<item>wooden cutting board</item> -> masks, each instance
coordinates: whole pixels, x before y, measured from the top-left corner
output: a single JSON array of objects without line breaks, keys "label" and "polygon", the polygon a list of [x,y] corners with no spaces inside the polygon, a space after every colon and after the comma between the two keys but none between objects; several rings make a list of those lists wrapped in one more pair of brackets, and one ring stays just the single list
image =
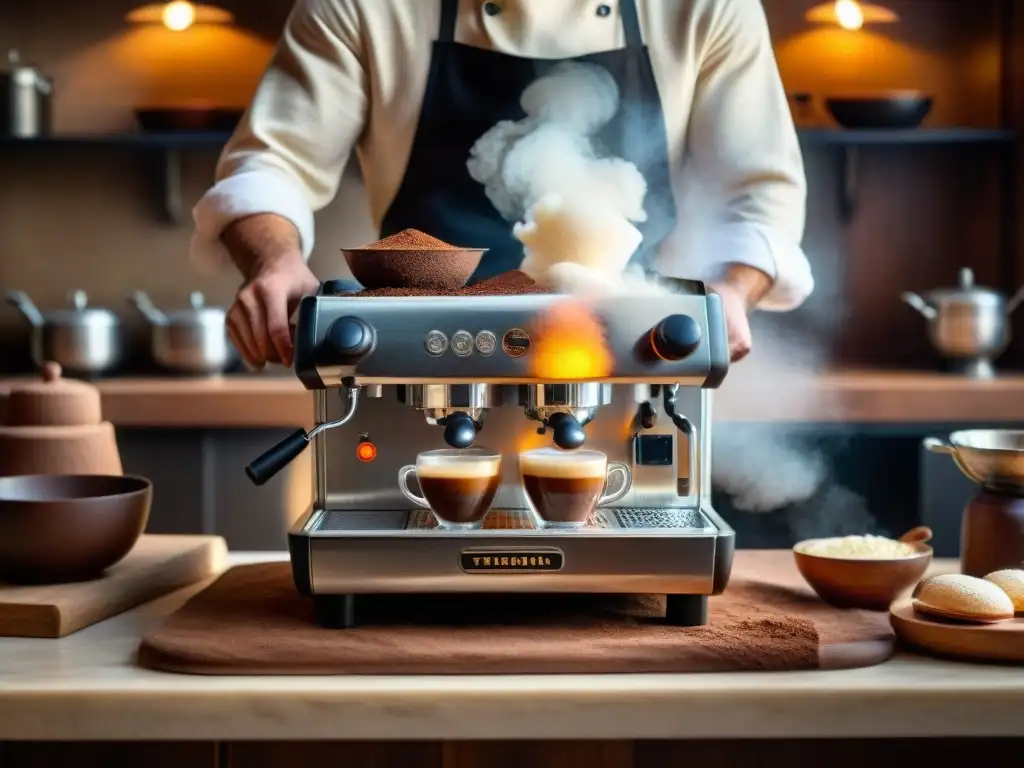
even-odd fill
[{"label": "wooden cutting board", "polygon": [[896,603],[891,607],[890,616],[893,628],[899,638],[909,645],[923,652],[975,661],[1014,663],[1024,663],[1024,617],[994,624],[972,624],[947,622],[926,617],[915,612],[909,598]]},{"label": "wooden cutting board", "polygon": [[0,637],[59,638],[185,587],[214,576],[226,568],[227,547],[223,538],[212,536],[143,535],[131,552],[100,579],[72,584],[20,587],[0,584]]}]

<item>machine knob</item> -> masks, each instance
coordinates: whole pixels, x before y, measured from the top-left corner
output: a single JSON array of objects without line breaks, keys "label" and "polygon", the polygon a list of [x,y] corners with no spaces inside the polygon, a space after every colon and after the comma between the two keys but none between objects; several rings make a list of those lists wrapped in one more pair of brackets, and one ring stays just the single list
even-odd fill
[{"label": "machine knob", "polygon": [[355,316],[344,316],[334,321],[328,329],[326,337],[326,343],[339,359],[340,363],[352,363],[357,362],[371,352],[375,344],[375,334],[373,330],[366,322]]},{"label": "machine knob", "polygon": [[665,318],[652,329],[650,335],[650,343],[653,350],[658,357],[667,361],[677,361],[685,359],[699,347],[701,339],[701,328],[693,318],[687,315],[675,314]]},{"label": "machine knob", "polygon": [[448,416],[445,421],[444,440],[451,448],[462,449],[471,447],[475,441],[477,432],[475,424],[471,416],[464,412],[459,411]]},{"label": "machine knob", "polygon": [[558,412],[549,417],[549,424],[552,429],[552,438],[555,445],[564,450],[574,450],[582,446],[586,440],[585,431],[576,418],[566,413]]}]

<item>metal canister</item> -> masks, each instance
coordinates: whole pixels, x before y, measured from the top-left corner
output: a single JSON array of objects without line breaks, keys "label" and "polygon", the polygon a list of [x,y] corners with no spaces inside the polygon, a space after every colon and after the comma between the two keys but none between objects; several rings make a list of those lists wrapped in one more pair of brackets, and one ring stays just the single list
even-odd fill
[{"label": "metal canister", "polygon": [[18,51],[12,49],[8,54],[8,69],[0,74],[0,133],[21,138],[33,138],[50,134],[52,115],[51,105],[53,86],[52,80],[33,67],[22,64]]}]

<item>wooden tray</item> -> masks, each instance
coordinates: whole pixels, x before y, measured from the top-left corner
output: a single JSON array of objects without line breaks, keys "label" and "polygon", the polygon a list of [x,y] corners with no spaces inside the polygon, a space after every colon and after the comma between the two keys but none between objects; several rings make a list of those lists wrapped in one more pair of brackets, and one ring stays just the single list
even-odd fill
[{"label": "wooden tray", "polygon": [[968,624],[929,618],[915,612],[909,598],[896,602],[889,611],[892,627],[900,639],[917,649],[939,655],[978,661],[1013,663],[1024,663],[1024,617],[995,624]]},{"label": "wooden tray", "polygon": [[227,546],[221,537],[211,536],[143,535],[129,555],[99,579],[71,584],[21,587],[0,584],[0,637],[59,638],[185,587],[212,577],[226,568]]}]

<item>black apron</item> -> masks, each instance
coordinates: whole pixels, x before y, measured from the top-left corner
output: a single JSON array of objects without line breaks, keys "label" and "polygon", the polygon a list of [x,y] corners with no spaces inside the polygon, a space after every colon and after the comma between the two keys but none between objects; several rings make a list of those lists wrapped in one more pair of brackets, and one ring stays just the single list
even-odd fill
[{"label": "black apron", "polygon": [[[519,267],[523,259],[523,245],[511,235],[513,222],[506,221],[487,198],[484,186],[470,176],[466,165],[473,144],[499,121],[524,119],[519,97],[528,85],[555,66],[560,60],[535,60],[455,43],[459,0],[442,0],[439,39],[433,45],[430,69],[419,121],[403,181],[382,222],[381,237],[412,227],[454,245],[489,249],[471,280],[484,279]],[[625,48],[582,56],[571,60],[599,65],[609,72],[619,87],[620,110],[596,136],[603,155],[622,158],[635,164],[647,182],[646,221],[637,225],[644,238],[633,258],[633,264],[647,267],[658,245],[675,227],[676,209],[671,182],[664,116],[648,52],[642,40],[635,0],[620,0],[619,6],[625,34]]]}]

